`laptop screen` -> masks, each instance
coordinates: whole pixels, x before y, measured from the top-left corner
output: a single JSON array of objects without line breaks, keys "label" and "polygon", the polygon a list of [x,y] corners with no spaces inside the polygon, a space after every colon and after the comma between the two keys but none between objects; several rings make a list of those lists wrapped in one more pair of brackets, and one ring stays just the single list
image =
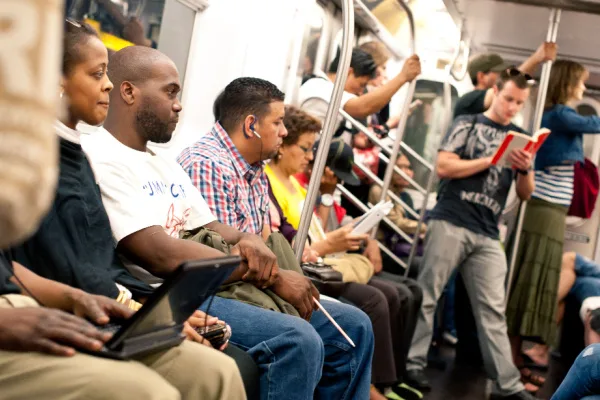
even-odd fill
[{"label": "laptop screen", "polygon": [[133,317],[126,322],[127,328],[119,338],[114,337],[107,345],[117,345],[125,336],[130,337],[152,332],[170,327],[182,325],[206,299],[215,294],[220,286],[239,265],[240,257],[224,257],[217,259],[191,261],[183,264],[168,278],[164,282]]}]

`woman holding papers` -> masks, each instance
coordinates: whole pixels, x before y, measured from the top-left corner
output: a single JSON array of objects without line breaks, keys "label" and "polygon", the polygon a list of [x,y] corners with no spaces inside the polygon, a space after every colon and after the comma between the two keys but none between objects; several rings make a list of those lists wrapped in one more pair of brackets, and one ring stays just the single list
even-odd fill
[{"label": "woman holding papers", "polygon": [[[420,305],[420,298],[416,300],[406,285],[385,281],[379,277],[372,277],[380,270],[364,255],[346,252],[360,250],[362,242],[369,240],[367,234],[353,234],[353,224],[325,233],[318,215],[313,215],[309,234],[312,241],[312,250],[324,257],[326,262],[342,273],[346,285],[342,297],[367,313],[372,321],[375,337],[375,348],[372,377],[371,399],[400,398],[417,399],[422,396],[419,392],[401,383],[404,372],[407,352],[414,329],[413,316]],[[287,106],[284,122],[288,132],[277,155],[265,169],[271,186],[272,229],[286,231],[287,240],[292,239],[298,226],[302,207],[306,196],[306,191],[293,175],[306,171],[313,158],[316,137],[321,128],[320,122],[299,109]],[[322,187],[331,197],[339,174],[347,181],[359,181],[352,172],[351,159],[336,158],[337,162],[332,161],[333,157],[329,157]],[[341,141],[334,141],[330,155],[352,155],[352,150]],[[333,207],[333,200],[324,195],[321,200],[321,206]],[[290,228],[283,225],[291,225],[293,234],[289,234]],[[373,240],[366,247],[377,245]]]},{"label": "woman holding papers", "polygon": [[[559,60],[554,63],[551,71],[545,109],[542,120],[542,126],[552,131],[538,151],[535,161],[535,189],[527,208],[515,266],[514,278],[507,308],[508,331],[512,338],[514,362],[518,366],[523,366],[525,361],[521,350],[522,338],[532,339],[542,344],[535,355],[530,353],[538,364],[547,365],[547,350],[556,337],[557,315],[563,311],[557,308],[557,297],[569,290],[567,281],[561,278],[561,266],[566,215],[573,197],[573,187],[576,164],[584,162],[583,133],[600,133],[600,118],[595,116],[582,117],[573,107],[576,102],[581,100],[586,89],[585,84],[589,74],[581,64],[571,61]],[[523,377],[538,385],[543,384],[544,380],[534,375],[530,370],[522,368]]]}]

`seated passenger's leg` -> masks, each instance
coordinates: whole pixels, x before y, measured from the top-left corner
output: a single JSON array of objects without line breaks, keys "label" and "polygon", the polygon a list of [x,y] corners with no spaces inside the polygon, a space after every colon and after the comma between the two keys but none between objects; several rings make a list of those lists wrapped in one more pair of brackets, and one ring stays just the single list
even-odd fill
[{"label": "seated passenger's leg", "polygon": [[577,275],[577,276],[588,277],[600,278],[600,265],[589,259],[585,257],[575,253],[574,269]]},{"label": "seated passenger's leg", "polygon": [[[600,296],[600,279],[592,277],[578,277],[575,282],[570,291],[569,294],[575,298],[577,302],[581,305],[588,299],[591,299]],[[597,308],[597,306],[592,306],[593,300],[588,300],[591,309]],[[585,317],[580,315],[583,321]]]},{"label": "seated passenger's leg", "polygon": [[322,376],[315,393],[315,399],[365,399],[369,397],[371,373],[371,365],[374,348],[374,342],[372,325],[367,315],[356,307],[323,299],[321,303],[323,306],[354,342],[356,347],[352,347],[321,311],[314,311],[310,323],[318,333],[321,338],[325,348],[325,357]]},{"label": "seated passenger's leg", "polygon": [[505,254],[497,240],[477,235],[477,246],[465,261],[461,267],[462,276],[471,302],[475,318],[484,365],[489,378],[494,381],[492,392],[500,396],[510,395],[524,390],[519,372],[512,362],[511,349],[508,337],[505,313],[505,290],[504,285],[507,269]]},{"label": "seated passenger's leg", "polygon": [[426,367],[428,350],[431,343],[433,328],[433,318],[438,300],[453,270],[461,263],[465,253],[464,236],[465,229],[459,228],[445,221],[437,220],[432,220],[429,225],[421,268],[418,281],[423,291],[423,300],[409,353],[407,369],[409,377],[412,371],[422,370]]},{"label": "seated passenger's leg", "polygon": [[[247,351],[258,365],[261,374],[260,393],[262,399],[307,399],[313,397],[317,384],[321,378],[324,355],[323,342],[313,327],[308,323],[300,318],[264,309],[234,300],[214,297],[208,312],[212,315],[217,315],[232,327],[231,343]],[[204,304],[202,309],[206,311]],[[367,378],[367,385],[370,374]]]},{"label": "seated passenger's leg", "polygon": [[[181,400],[178,390],[157,373],[139,362],[111,360],[78,353],[72,357],[62,357],[33,353],[0,351],[0,397],[7,399],[36,399],[55,400],[101,399],[122,400],[138,399],[159,400]],[[202,366],[202,360],[198,360],[198,364]],[[196,375],[197,380],[202,376]]]},{"label": "seated passenger's leg", "polygon": [[570,369],[567,375],[557,390],[550,400],[579,400],[586,396],[600,393],[600,344],[594,344],[589,346],[581,352]]},{"label": "seated passenger's leg", "polygon": [[383,292],[387,299],[390,311],[394,356],[396,364],[396,369],[399,381],[403,381],[406,371],[406,365],[409,349],[415,329],[417,316],[421,306],[422,298],[422,290],[416,282],[408,278],[399,276],[391,278],[386,274],[380,275],[372,278],[369,284],[378,288]]},{"label": "seated passenger's leg", "polygon": [[250,355],[243,350],[231,344],[229,344],[224,353],[231,357],[236,363],[241,375],[248,400],[252,400],[259,399],[260,393],[259,385],[260,383],[260,375],[258,367]]},{"label": "seated passenger's leg", "polygon": [[186,340],[180,345],[163,352],[144,357],[141,361],[156,371],[180,392],[182,400],[207,399],[218,399],[222,400],[237,399],[241,400],[246,398],[243,382],[236,364],[232,358],[219,351],[203,345]]},{"label": "seated passenger's leg", "polygon": [[367,314],[372,324],[375,342],[373,358],[373,362],[371,383],[378,386],[394,384],[397,380],[396,366],[393,353],[389,350],[393,348],[393,332],[390,320],[390,312],[391,308],[384,294],[377,286],[352,283],[347,283],[341,295],[347,300]]}]

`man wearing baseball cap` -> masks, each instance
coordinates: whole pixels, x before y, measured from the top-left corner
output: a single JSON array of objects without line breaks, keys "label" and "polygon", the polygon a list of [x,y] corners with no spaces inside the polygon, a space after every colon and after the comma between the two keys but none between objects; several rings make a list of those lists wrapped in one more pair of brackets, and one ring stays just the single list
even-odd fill
[{"label": "man wearing baseball cap", "polygon": [[[473,57],[469,62],[467,70],[474,86],[474,90],[463,95],[458,101],[455,107],[454,114],[454,118],[461,115],[481,113],[488,109],[491,104],[493,96],[493,87],[496,83],[499,73],[506,70],[512,66],[499,55],[494,53],[488,53]],[[533,74],[539,64],[549,60],[555,60],[557,52],[557,47],[555,43],[545,42],[524,62],[520,65],[517,69],[526,74]]]}]

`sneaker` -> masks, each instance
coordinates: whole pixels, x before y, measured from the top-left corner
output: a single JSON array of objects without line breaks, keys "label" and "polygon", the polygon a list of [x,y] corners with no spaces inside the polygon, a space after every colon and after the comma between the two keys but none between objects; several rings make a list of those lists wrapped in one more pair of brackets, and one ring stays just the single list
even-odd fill
[{"label": "sneaker", "polygon": [[406,400],[393,391],[391,390],[390,390],[384,395],[387,399],[394,400]]},{"label": "sneaker", "polygon": [[504,396],[492,394],[490,397],[490,400],[536,400],[537,398],[525,390],[522,390],[522,391],[515,393],[511,395]]},{"label": "sneaker", "polygon": [[402,383],[392,388],[392,391],[398,396],[405,400],[423,400],[423,393],[420,391],[412,387],[405,383]]},{"label": "sneaker", "polygon": [[406,371],[406,384],[421,391],[426,392],[430,392],[431,388],[430,384],[424,372],[424,370],[420,369],[414,369]]}]

